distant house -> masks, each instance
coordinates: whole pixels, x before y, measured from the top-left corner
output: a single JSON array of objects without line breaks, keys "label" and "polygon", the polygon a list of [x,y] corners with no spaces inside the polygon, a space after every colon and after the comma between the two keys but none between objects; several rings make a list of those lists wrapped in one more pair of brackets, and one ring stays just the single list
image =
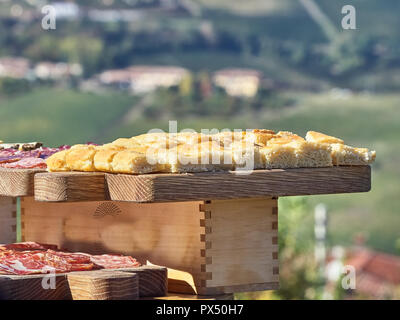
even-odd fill
[{"label": "distant house", "polygon": [[0,77],[8,77],[16,79],[25,79],[29,77],[31,71],[30,67],[30,63],[28,59],[17,57],[2,57],[4,58],[0,58]]},{"label": "distant house", "polygon": [[130,89],[132,80],[131,79],[131,74],[128,70],[124,69],[116,69],[112,70],[108,70],[103,72],[97,76],[99,82],[103,85],[115,87],[121,89]]},{"label": "distant house", "polygon": [[159,87],[166,87],[166,88],[179,85],[185,77],[189,72],[185,69],[180,67],[170,66],[134,66],[127,69],[131,72],[132,80],[132,88],[133,92],[138,94],[153,91]]},{"label": "distant house", "polygon": [[79,64],[70,64],[62,62],[55,63],[51,62],[39,62],[34,69],[34,73],[37,78],[41,79],[45,79],[58,80],[65,79],[71,77],[78,77],[82,75],[82,66]]},{"label": "distant house", "polygon": [[348,251],[345,264],[353,266],[356,270],[356,292],[365,296],[379,299],[383,299],[388,297],[392,297],[395,291],[396,287],[400,286],[400,257],[398,256],[388,254],[374,251],[366,248],[357,247],[355,249]]},{"label": "distant house", "polygon": [[133,66],[125,69],[115,70],[109,70],[102,73],[98,76],[98,78],[102,84],[124,88],[128,88],[135,94],[141,94],[154,91],[158,88],[162,87],[166,88],[179,85],[182,81],[189,73],[189,71],[181,67],[169,66]]},{"label": "distant house", "polygon": [[256,70],[246,69],[235,69],[226,69],[220,70],[214,73],[213,78],[213,83],[218,87],[224,88],[228,95],[239,97],[252,97],[256,95],[259,88],[262,77],[262,73]]}]

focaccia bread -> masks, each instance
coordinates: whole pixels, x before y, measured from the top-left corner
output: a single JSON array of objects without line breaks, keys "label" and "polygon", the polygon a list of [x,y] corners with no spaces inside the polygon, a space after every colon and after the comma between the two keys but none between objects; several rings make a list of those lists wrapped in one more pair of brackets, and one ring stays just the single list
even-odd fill
[{"label": "focaccia bread", "polygon": [[260,153],[264,164],[264,168],[268,169],[281,168],[298,168],[298,160],[296,156],[296,149],[295,145],[288,143],[285,144],[270,144],[260,149]]},{"label": "focaccia bread", "polygon": [[227,149],[222,148],[218,142],[211,141],[201,143],[192,145],[180,145],[175,148],[170,149],[168,155],[168,161],[171,172],[183,173],[184,172],[200,172],[209,171],[232,170],[233,166],[232,153]]},{"label": "focaccia bread", "polygon": [[376,156],[376,151],[370,151],[366,148],[357,148],[341,144],[330,144],[333,165],[367,165],[371,163],[375,160]]},{"label": "focaccia bread", "polygon": [[93,163],[95,168],[97,171],[108,172],[113,172],[112,162],[115,155],[120,151],[124,150],[123,148],[113,147],[107,147],[105,148],[99,149],[95,154],[93,159]]},{"label": "focaccia bread", "polygon": [[248,140],[242,140],[240,141],[234,141],[230,146],[232,153],[234,165],[234,170],[249,170],[260,169],[264,168],[264,161],[260,151],[261,150],[261,146],[253,143]]},{"label": "focaccia bread", "polygon": [[93,159],[95,155],[96,151],[96,147],[91,145],[86,145],[82,146],[71,147],[66,154],[65,159],[66,167],[73,171],[96,171],[93,163]]},{"label": "focaccia bread", "polygon": [[344,144],[344,141],[338,138],[334,137],[318,132],[312,131],[308,131],[306,135],[306,140],[312,142],[318,143],[335,144]]},{"label": "focaccia bread", "polygon": [[48,171],[98,171],[114,173],[122,173],[139,174],[160,172],[179,173],[230,170],[243,170],[284,168],[315,167],[329,167],[335,165],[366,165],[371,163],[375,160],[376,152],[363,148],[357,148],[346,145],[343,140],[314,131],[309,131],[305,139],[294,133],[287,131],[276,132],[265,129],[255,129],[243,131],[226,131],[210,135],[194,132],[168,133],[150,133],[128,138],[120,138],[101,146],[85,145],[76,145],[67,150],[56,153],[47,159]]},{"label": "focaccia bread", "polygon": [[246,141],[250,143],[257,144],[263,146],[265,146],[269,140],[276,136],[275,132],[271,130],[263,129],[252,129],[254,130],[240,131],[227,131],[216,134],[212,136],[213,140],[218,142],[224,147],[229,147],[233,142]]},{"label": "focaccia bread", "polygon": [[376,151],[370,151],[366,148],[357,148],[345,145],[343,140],[317,132],[313,131],[309,131],[306,136],[306,140],[312,142],[327,146],[330,151],[333,165],[367,165],[371,163],[375,160],[376,156]]},{"label": "focaccia bread", "polygon": [[112,172],[118,173],[141,174],[147,173],[160,172],[164,170],[164,166],[160,164],[156,163],[149,163],[148,159],[145,152],[140,152],[133,149],[127,149],[129,150],[120,151],[116,153],[113,157],[111,165]]},{"label": "focaccia bread", "polygon": [[66,164],[66,155],[69,150],[64,150],[51,155],[46,161],[47,167],[50,172],[70,171],[70,169]]}]

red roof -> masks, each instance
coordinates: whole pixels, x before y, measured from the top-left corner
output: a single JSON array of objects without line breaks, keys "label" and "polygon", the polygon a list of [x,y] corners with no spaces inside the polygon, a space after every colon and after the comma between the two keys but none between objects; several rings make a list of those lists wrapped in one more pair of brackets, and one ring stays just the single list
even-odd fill
[{"label": "red roof", "polygon": [[349,251],[345,264],[354,266],[356,270],[357,280],[357,291],[375,296],[383,297],[391,287],[400,285],[400,257],[398,256],[378,252],[363,248],[359,248]]}]

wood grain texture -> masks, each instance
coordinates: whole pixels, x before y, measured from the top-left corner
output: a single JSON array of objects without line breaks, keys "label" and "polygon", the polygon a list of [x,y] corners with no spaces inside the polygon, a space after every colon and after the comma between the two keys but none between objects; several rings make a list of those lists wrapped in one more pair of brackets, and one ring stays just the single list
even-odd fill
[{"label": "wood grain texture", "polygon": [[16,204],[16,198],[6,197],[0,197],[0,243],[12,243],[16,241],[16,214],[17,216],[16,209],[17,211]]},{"label": "wood grain texture", "polygon": [[102,270],[100,271],[76,272],[67,274],[68,283],[71,294],[73,300],[137,300],[139,297],[139,276],[134,273]]},{"label": "wood grain texture", "polygon": [[134,256],[143,264],[150,264],[168,267],[168,290],[172,292],[207,295],[276,288],[279,277],[274,271],[278,265],[277,246],[277,216],[276,199],[264,198],[233,200],[151,203],[116,202],[112,201],[98,202],[62,203],[38,202],[29,197],[21,201],[23,226],[22,231],[25,240],[56,244],[73,252],[104,253],[120,253]]},{"label": "wood grain texture", "polygon": [[[165,266],[190,273],[192,277],[201,274],[202,258],[199,253],[201,248],[200,236],[201,230],[199,212],[199,206],[202,202],[187,202],[144,204],[125,202],[85,202],[73,203],[37,202],[30,196],[21,201],[22,236],[25,241],[33,241],[55,244],[72,252],[87,252],[92,254],[113,253],[119,253],[136,257],[144,266],[150,262],[154,265]],[[112,210],[105,204],[113,204]]]},{"label": "wood grain texture", "polygon": [[34,196],[34,174],[41,172],[46,172],[42,169],[14,169],[0,168],[0,195],[5,196],[13,197]]},{"label": "wood grain texture", "polygon": [[107,194],[105,184],[104,173],[90,173],[76,172],[60,173],[56,172],[54,173],[44,173],[36,175],[34,179],[35,189],[35,199],[38,201],[72,201],[76,202],[81,201],[98,201],[107,199]]},{"label": "wood grain texture", "polygon": [[249,174],[238,174],[234,172],[211,172],[187,174],[153,174],[137,175],[111,174],[99,175],[87,173],[47,173],[35,175],[35,199],[41,201],[77,201],[108,200],[142,202],[152,202],[191,201],[209,199],[224,199],[251,198],[271,196],[285,196],[365,192],[369,191],[371,187],[371,170],[369,166],[339,166],[341,167],[258,170],[253,171]]},{"label": "wood grain texture", "polygon": [[196,295],[184,294],[170,293],[165,296],[148,298],[142,298],[139,300],[172,300],[176,301],[183,300],[229,300],[234,300],[234,295],[232,294],[209,295],[205,296],[206,295]]},{"label": "wood grain texture", "polygon": [[134,273],[138,275],[139,279],[139,284],[138,282],[139,289],[139,293],[140,297],[157,297],[166,296],[168,289],[168,283],[167,268],[163,267],[155,266],[143,266],[139,268],[119,269],[119,271],[126,272]]},{"label": "wood grain texture", "polygon": [[278,253],[278,232],[277,199],[242,199],[238,200],[214,200],[206,202],[200,207],[203,217],[201,224],[204,228],[204,233],[200,236],[204,247],[200,254],[205,258],[202,267],[203,275],[201,285],[196,292],[200,294],[207,295],[275,289],[279,287],[279,261],[277,256],[272,253]]},{"label": "wood grain texture", "polygon": [[44,275],[28,275],[24,276],[4,275],[0,275],[0,299],[5,300],[58,300],[71,299],[70,292],[66,276],[65,274],[57,274],[55,280],[55,288],[44,289],[43,284]]},{"label": "wood grain texture", "polygon": [[[25,276],[5,275],[0,275],[0,299],[11,300],[58,300],[83,299],[96,300],[131,299],[136,299],[139,297],[156,297],[167,295],[167,268],[155,266],[140,266],[142,267],[121,269],[78,272],[74,272],[67,274],[56,274],[55,289],[44,289],[42,283],[46,275],[29,275]],[[122,286],[121,289],[114,289],[117,284]],[[132,273],[137,280],[130,280]]]}]

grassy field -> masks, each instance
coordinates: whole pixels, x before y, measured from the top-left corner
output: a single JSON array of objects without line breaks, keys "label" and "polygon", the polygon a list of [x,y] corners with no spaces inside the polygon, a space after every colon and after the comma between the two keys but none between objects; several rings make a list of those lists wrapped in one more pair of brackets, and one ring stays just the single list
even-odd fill
[{"label": "grassy field", "polygon": [[[239,128],[243,129],[255,127],[283,130],[290,130],[304,135],[308,129],[318,130],[344,138],[348,144],[368,147],[377,150],[377,159],[373,167],[373,178],[372,191],[367,194],[317,196],[307,197],[311,207],[320,202],[326,203],[329,210],[329,244],[350,244],[355,234],[362,233],[366,236],[368,245],[389,252],[396,252],[395,241],[400,238],[400,178],[400,95],[359,95],[351,96],[344,100],[335,99],[331,94],[319,94],[287,93],[298,100],[296,106],[276,111],[265,111],[258,115],[251,114],[228,118],[217,118],[213,117],[172,119],[178,121],[179,129],[190,128],[198,130],[205,128]],[[153,128],[168,129],[168,120],[152,121],[141,119],[127,125],[121,126],[119,121],[123,114],[134,107],[135,99],[121,94],[112,94],[96,95],[77,92],[45,89],[32,92],[17,98],[0,101],[0,139],[7,141],[41,140],[49,145],[69,144],[94,140],[98,142],[106,142],[119,137],[136,135]],[[301,227],[312,231],[313,225],[311,208],[310,215]]]},{"label": "grassy field", "polygon": [[119,93],[115,94],[98,95],[53,89],[40,89],[13,99],[0,100],[0,117],[1,121],[0,132],[0,139],[4,141],[42,141],[52,146],[97,140],[109,126],[119,119],[133,104],[135,99],[130,96],[126,96]]}]

